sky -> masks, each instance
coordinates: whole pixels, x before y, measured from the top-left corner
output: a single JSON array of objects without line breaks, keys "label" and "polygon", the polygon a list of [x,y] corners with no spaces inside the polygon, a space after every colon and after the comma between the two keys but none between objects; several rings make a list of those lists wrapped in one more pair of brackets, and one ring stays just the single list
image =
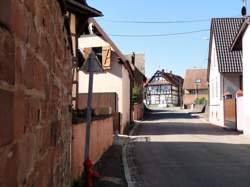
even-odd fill
[{"label": "sky", "polygon": [[[179,75],[184,76],[186,69],[195,68],[207,68],[207,61],[210,31],[199,32],[191,34],[154,37],[130,37],[112,36],[115,35],[148,35],[169,34],[210,29],[210,22],[212,17],[239,17],[241,14],[242,0],[188,0],[157,0],[153,1],[147,0],[88,0],[88,4],[103,12],[104,16],[96,19],[105,31],[124,54],[134,53],[145,53],[145,75],[149,78],[158,70],[165,69]],[[147,24],[116,22],[117,21],[133,21],[156,22],[166,22],[185,21],[188,20],[202,20],[202,22],[174,23]]]}]

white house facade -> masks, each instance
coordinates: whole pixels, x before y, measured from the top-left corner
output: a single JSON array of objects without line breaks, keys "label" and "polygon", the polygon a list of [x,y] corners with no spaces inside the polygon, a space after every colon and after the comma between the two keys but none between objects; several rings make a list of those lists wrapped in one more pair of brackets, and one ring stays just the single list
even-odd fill
[{"label": "white house facade", "polygon": [[[96,48],[100,47],[105,49],[110,48],[110,53],[109,57],[110,63],[109,67],[105,69],[101,69],[100,71],[94,72],[93,81],[93,93],[106,93],[115,92],[117,95],[117,105],[118,111],[121,115],[120,122],[121,127],[120,128],[122,134],[125,128],[130,122],[130,85],[131,85],[130,81],[131,75],[129,71],[129,62],[126,62],[125,57],[123,57],[121,53],[114,44],[108,37],[96,22],[92,20],[94,26],[98,35],[93,35],[91,40],[90,38],[91,36],[87,37],[83,37],[79,39],[79,47],[82,52],[86,48]],[[88,86],[89,76],[88,72],[84,71],[79,71],[79,93],[88,93]]]},{"label": "white house facade", "polygon": [[209,114],[209,121],[213,124],[219,125],[220,126],[224,126],[224,114],[223,95],[223,89],[222,91],[223,85],[223,78],[220,72],[219,71],[217,57],[215,42],[214,36],[212,36],[212,44],[211,59],[209,71],[209,103],[210,107]]},{"label": "white house facade", "polygon": [[179,106],[182,104],[182,94],[183,78],[177,75],[175,75],[171,72],[172,73],[165,72],[164,70],[160,71],[158,70],[147,83],[145,86],[146,92],[146,104],[149,105],[155,105],[160,107]]},{"label": "white house facade", "polygon": [[242,88],[242,64],[241,55],[242,55],[240,51],[231,51],[230,49],[232,42],[238,31],[243,21],[243,18],[213,18],[211,25],[210,44],[209,48],[208,69],[209,93],[209,119],[210,123],[217,125],[222,127],[226,125],[225,116],[225,108],[224,104],[226,98],[235,98],[236,92]]},{"label": "white house facade", "polygon": [[237,103],[237,104],[241,106],[237,112],[237,116],[239,117],[238,124],[241,128],[241,129],[245,135],[246,134],[250,136],[250,112],[249,108],[250,104],[250,83],[249,85],[250,79],[250,30],[249,26],[250,22],[250,18],[246,17],[239,31],[237,36],[235,38],[232,48],[233,51],[242,51],[243,71],[243,98],[238,98]]},{"label": "white house facade", "polygon": [[[244,112],[244,133],[248,135],[250,135],[250,112],[249,108],[250,104],[250,66],[250,28],[248,27],[247,27],[243,37],[242,46],[243,44],[243,88],[244,92],[243,93],[244,109],[243,113]],[[249,25],[249,22],[248,23]]]}]

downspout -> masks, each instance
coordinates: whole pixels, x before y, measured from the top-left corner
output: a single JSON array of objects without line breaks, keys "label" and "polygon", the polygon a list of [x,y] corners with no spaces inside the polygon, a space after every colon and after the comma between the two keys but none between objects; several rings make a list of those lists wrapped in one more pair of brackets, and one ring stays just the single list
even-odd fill
[{"label": "downspout", "polygon": [[131,75],[129,75],[130,83],[130,125],[132,123],[133,109],[133,104],[132,99],[133,95],[131,94],[133,94],[132,89],[133,91],[133,87],[134,83],[133,85],[133,80]]}]

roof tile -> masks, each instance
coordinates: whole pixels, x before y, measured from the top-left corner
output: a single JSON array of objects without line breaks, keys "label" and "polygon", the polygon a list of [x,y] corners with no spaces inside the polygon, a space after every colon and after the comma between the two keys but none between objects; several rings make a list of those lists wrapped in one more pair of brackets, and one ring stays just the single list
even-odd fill
[{"label": "roof tile", "polygon": [[242,72],[242,52],[240,51],[231,51],[230,48],[244,20],[244,18],[213,18],[212,21],[212,31],[214,35],[216,48],[217,55],[218,57],[219,71],[225,73]]}]

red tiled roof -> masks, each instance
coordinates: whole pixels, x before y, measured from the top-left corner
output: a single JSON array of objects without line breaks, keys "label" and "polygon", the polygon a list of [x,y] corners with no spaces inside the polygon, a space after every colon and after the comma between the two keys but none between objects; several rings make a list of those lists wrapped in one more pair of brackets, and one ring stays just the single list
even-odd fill
[{"label": "red tiled roof", "polygon": [[159,70],[150,78],[152,79],[147,80],[146,85],[145,83],[145,87],[149,85],[159,85],[166,84],[166,81],[165,83],[161,81],[158,81],[154,83],[151,82],[155,76],[155,75],[159,73],[164,78],[172,84],[176,86],[181,86],[182,88],[183,82],[183,78],[181,76],[166,72],[162,71],[159,71]]},{"label": "red tiled roof", "polygon": [[[216,48],[218,59],[219,72],[228,73],[242,72],[242,52],[240,51],[231,51],[230,48],[236,36],[239,31],[244,20],[244,18],[213,18],[211,23],[211,27],[210,44],[211,45],[212,37],[213,36],[214,36]],[[211,47],[210,45],[210,52],[208,53],[211,53]]]},{"label": "red tiled roof", "polygon": [[196,82],[198,79],[200,83],[198,83],[198,89],[208,89],[207,74],[207,69],[187,69],[186,72],[184,80],[184,86],[183,84],[184,89],[196,89]]}]

